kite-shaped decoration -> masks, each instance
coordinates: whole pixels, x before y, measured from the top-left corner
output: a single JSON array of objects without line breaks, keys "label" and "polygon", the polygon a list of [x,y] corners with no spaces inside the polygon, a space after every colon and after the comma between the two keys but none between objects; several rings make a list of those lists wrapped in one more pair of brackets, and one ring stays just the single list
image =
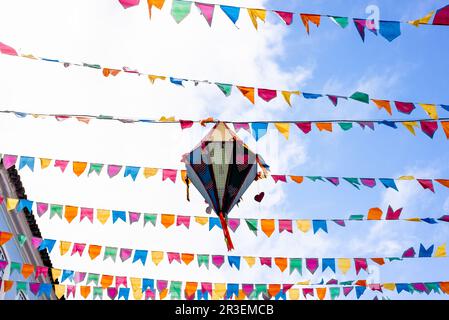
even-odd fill
[{"label": "kite-shaped decoration", "polygon": [[[212,209],[219,216],[228,250],[234,249],[229,233],[227,222],[228,215],[234,206],[240,202],[242,196],[254,180],[266,176],[268,169],[268,165],[266,165],[261,157],[252,152],[236,134],[223,122],[218,122],[212,129],[191,152],[184,154],[182,160],[185,164],[187,173],[186,180],[187,186],[191,182],[198,190]],[[257,173],[257,163],[261,168],[261,172]]]}]

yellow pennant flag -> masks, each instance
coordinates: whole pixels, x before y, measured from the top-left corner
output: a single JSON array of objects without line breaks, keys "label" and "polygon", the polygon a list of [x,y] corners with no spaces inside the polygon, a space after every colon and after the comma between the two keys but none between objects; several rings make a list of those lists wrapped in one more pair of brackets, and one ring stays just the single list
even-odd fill
[{"label": "yellow pennant flag", "polygon": [[429,116],[431,118],[435,120],[439,119],[438,118],[438,114],[437,112],[436,105],[434,104],[425,104],[419,103],[419,104],[423,109]]},{"label": "yellow pennant flag", "polygon": [[244,258],[250,268],[252,268],[254,265],[256,260],[255,257],[249,256],[245,256],[242,258]]},{"label": "yellow pennant flag", "polygon": [[19,201],[19,199],[9,198],[7,198],[6,203],[6,205],[7,211],[11,211],[15,209],[16,208]]},{"label": "yellow pennant flag", "polygon": [[65,285],[57,284],[54,285],[55,293],[55,294],[57,297],[59,299],[64,296],[66,287]]},{"label": "yellow pennant flag", "polygon": [[289,294],[289,299],[292,300],[299,300],[300,296],[299,289],[295,288],[291,289],[290,288],[288,292]]},{"label": "yellow pennant flag", "polygon": [[151,84],[154,84],[156,79],[165,80],[166,78],[165,76],[149,75],[148,76],[149,81],[150,79]]},{"label": "yellow pennant flag", "polygon": [[204,217],[196,216],[195,218],[195,222],[196,222],[201,225],[205,225],[209,222],[209,218],[208,217]]},{"label": "yellow pennant flag", "polygon": [[153,263],[157,266],[163,259],[164,255],[165,254],[161,251],[152,251],[151,254]]},{"label": "yellow pennant flag", "polygon": [[111,214],[111,212],[110,210],[102,209],[97,209],[97,217],[98,221],[99,221],[104,225],[107,221],[109,218]]},{"label": "yellow pennant flag", "polygon": [[443,244],[439,246],[436,251],[434,257],[446,257],[447,253],[446,255],[446,244]]},{"label": "yellow pennant flag", "polygon": [[54,281],[58,279],[59,279],[60,276],[62,271],[60,270],[62,269],[58,269],[52,268],[51,270],[51,274]]},{"label": "yellow pennant flag", "polygon": [[131,286],[133,290],[142,289],[142,279],[140,278],[130,277]]},{"label": "yellow pennant flag", "polygon": [[402,176],[397,179],[399,180],[408,180],[412,181],[410,180],[415,180],[415,177],[413,176]]},{"label": "yellow pennant flag", "polygon": [[408,218],[405,220],[412,222],[421,222],[421,219],[419,218]]},{"label": "yellow pennant flag", "polygon": [[159,169],[153,168],[144,168],[144,169],[143,173],[145,178],[148,178],[153,176],[157,174],[158,170]]},{"label": "yellow pennant flag", "polygon": [[163,116],[158,120],[161,122],[174,122],[176,121],[174,116],[168,117]]},{"label": "yellow pennant flag", "polygon": [[290,107],[292,106],[291,103],[291,95],[294,94],[299,95],[301,94],[300,91],[281,91],[281,93],[287,103]]},{"label": "yellow pennant flag", "polygon": [[[223,299],[227,289],[227,287],[225,283],[216,283],[214,284],[213,295],[215,294],[216,298],[219,299]],[[214,297],[213,299],[215,300]]]},{"label": "yellow pennant flag", "polygon": [[289,123],[275,123],[275,126],[282,135],[288,140],[289,137],[290,125]]},{"label": "yellow pennant flag", "polygon": [[309,220],[296,220],[297,226],[298,229],[305,233],[306,233],[310,230],[311,226],[311,221]]},{"label": "yellow pennant flag", "polygon": [[385,289],[392,291],[394,291],[396,286],[395,285],[394,283],[385,283],[381,286]]},{"label": "yellow pennant flag", "polygon": [[133,296],[135,300],[142,300],[143,294],[141,287],[140,289],[133,290]]},{"label": "yellow pennant flag", "polygon": [[41,168],[41,169],[45,169],[46,168],[50,165],[51,161],[51,159],[44,158],[40,158]]},{"label": "yellow pennant flag", "polygon": [[60,241],[60,253],[61,255],[65,255],[67,253],[71,246],[71,242],[65,241]]},{"label": "yellow pennant flag", "polygon": [[402,123],[406,129],[414,135],[416,135],[415,130],[414,128],[418,126],[418,123],[415,121],[405,121],[407,122],[402,122]]},{"label": "yellow pennant flag", "polygon": [[264,22],[265,22],[266,14],[266,10],[262,9],[252,9],[248,8],[247,10],[253,24],[256,30],[258,29],[258,25],[257,20],[258,18]]},{"label": "yellow pennant flag", "polygon": [[347,258],[339,258],[337,261],[338,268],[340,269],[343,274],[346,274],[347,272],[351,267],[351,260]]},{"label": "yellow pennant flag", "polygon": [[419,19],[415,20],[408,21],[408,23],[417,27],[419,27],[420,24],[428,24],[431,18],[435,12],[436,11],[431,11],[425,16]]}]

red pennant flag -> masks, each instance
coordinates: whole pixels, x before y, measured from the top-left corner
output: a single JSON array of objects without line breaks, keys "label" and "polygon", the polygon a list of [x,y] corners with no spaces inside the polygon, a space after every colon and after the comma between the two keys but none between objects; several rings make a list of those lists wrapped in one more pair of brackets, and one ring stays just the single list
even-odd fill
[{"label": "red pennant flag", "polygon": [[395,211],[389,205],[386,217],[386,220],[398,220],[402,211],[402,208],[401,208]]},{"label": "red pennant flag", "polygon": [[421,128],[424,133],[431,138],[433,138],[434,134],[438,128],[438,122],[434,121],[420,121]]},{"label": "red pennant flag", "polygon": [[179,120],[180,125],[182,130],[187,129],[192,127],[194,122],[190,120]]},{"label": "red pennant flag", "polygon": [[402,113],[409,114],[415,109],[415,105],[413,103],[394,101],[395,105],[398,111]]},{"label": "red pennant flag", "polygon": [[417,180],[424,189],[428,189],[432,191],[433,192],[435,192],[433,182],[431,179],[417,179]]},{"label": "red pennant flag", "polygon": [[264,101],[268,102],[275,98],[277,95],[277,94],[276,90],[267,89],[263,89],[259,88],[258,91],[258,96],[264,100]]},{"label": "red pennant flag", "polygon": [[296,122],[297,127],[305,134],[309,133],[310,132],[312,128],[311,126],[311,122],[298,122],[297,124]]},{"label": "red pennant flag", "polygon": [[275,11],[279,16],[285,23],[286,25],[290,25],[292,23],[293,19],[293,13],[291,12]]}]

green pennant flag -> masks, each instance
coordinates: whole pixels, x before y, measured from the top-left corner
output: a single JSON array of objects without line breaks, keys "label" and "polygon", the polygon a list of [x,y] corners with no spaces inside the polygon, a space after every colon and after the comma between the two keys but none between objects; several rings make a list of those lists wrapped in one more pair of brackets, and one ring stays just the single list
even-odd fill
[{"label": "green pennant flag", "polygon": [[144,226],[148,223],[146,222],[151,222],[154,227],[156,224],[157,215],[155,214],[144,213]]},{"label": "green pennant flag", "polygon": [[103,288],[101,287],[93,287],[93,299],[94,301],[96,297],[100,298],[101,301],[103,297]]},{"label": "green pennant flag", "polygon": [[353,281],[343,281],[345,282],[340,282],[340,285],[345,286],[352,285],[353,283]]},{"label": "green pennant flag", "polygon": [[322,177],[320,176],[306,176],[307,178],[314,182],[319,181],[317,180],[321,181],[324,181]]},{"label": "green pennant flag", "polygon": [[16,290],[17,294],[21,291],[26,294],[27,292],[27,283],[25,282],[20,281],[16,281]]},{"label": "green pennant flag", "polygon": [[119,248],[109,247],[105,247],[104,258],[103,260],[105,260],[110,257],[114,262],[116,261],[116,257],[118,249]]},{"label": "green pennant flag", "polygon": [[176,299],[180,300],[181,298],[181,292],[182,282],[180,281],[171,281],[169,292],[171,296],[172,299]]},{"label": "green pennant flag", "polygon": [[94,172],[98,175],[100,175],[101,172],[104,165],[102,164],[95,163],[91,163],[90,166],[88,174],[89,175],[93,172]]},{"label": "green pennant flag", "polygon": [[364,215],[351,215],[349,218],[349,220],[359,220],[359,221],[364,219]]},{"label": "green pennant flag", "polygon": [[171,10],[171,14],[177,23],[179,23],[190,13],[191,7],[192,2],[179,0],[173,0],[172,8]]},{"label": "green pennant flag", "polygon": [[395,261],[401,261],[402,259],[398,257],[390,257],[386,259],[390,262]]},{"label": "green pennant flag", "polygon": [[21,273],[21,269],[22,267],[20,263],[15,262],[11,262],[10,265],[10,275],[13,275],[15,270],[19,274]]},{"label": "green pennant flag", "polygon": [[345,180],[353,186],[358,189],[360,189],[360,183],[358,179],[359,178],[351,178],[343,177],[344,181]]},{"label": "green pennant flag", "polygon": [[60,219],[62,219],[63,207],[62,205],[52,204],[50,206],[50,219],[54,217],[55,215],[59,216]]},{"label": "green pennant flag", "polygon": [[353,124],[351,123],[345,123],[341,122],[341,124],[339,121],[338,125],[342,128],[341,129],[345,131],[350,130],[353,126]]},{"label": "green pennant flag", "polygon": [[258,220],[256,219],[245,219],[245,220],[250,231],[252,231],[257,237],[258,225]]},{"label": "green pennant flag", "polygon": [[17,240],[20,246],[22,247],[25,243],[27,239],[27,237],[26,236],[22,234],[18,234],[17,236]]},{"label": "green pennant flag", "polygon": [[348,25],[349,21],[348,17],[345,17],[331,16],[331,20],[335,22],[338,25],[343,28],[346,28]]},{"label": "green pennant flag", "polygon": [[93,64],[83,63],[83,66],[86,67],[97,69],[101,69],[101,66],[97,64]]},{"label": "green pennant flag", "polygon": [[435,282],[431,282],[433,283],[424,283],[425,287],[427,288],[429,292],[434,292],[439,294],[441,293],[440,291],[440,287],[439,283]]},{"label": "green pennant flag", "polygon": [[258,299],[261,293],[265,293],[266,295],[267,291],[267,285],[265,284],[255,284],[255,290],[254,290],[256,298]]},{"label": "green pennant flag", "polygon": [[209,266],[209,255],[202,255],[198,254],[197,256],[198,266],[200,267],[204,264],[208,270]]},{"label": "green pennant flag", "polygon": [[302,259],[300,258],[290,258],[290,274],[291,274],[295,271],[293,270],[297,270],[300,275],[302,275]]},{"label": "green pennant flag", "polygon": [[369,104],[369,95],[365,93],[356,91],[358,92],[353,93],[349,98],[351,98],[351,99],[365,103]]},{"label": "green pennant flag", "polygon": [[98,286],[99,280],[99,274],[97,274],[89,273],[87,277],[86,284],[88,285],[92,282],[96,285],[94,286]]},{"label": "green pennant flag", "polygon": [[340,293],[340,288],[338,287],[332,287],[331,286],[330,291],[331,300],[335,300],[335,298],[339,297]]},{"label": "green pennant flag", "polygon": [[215,83],[219,89],[223,92],[226,97],[228,97],[231,93],[232,89],[232,85],[231,84]]}]

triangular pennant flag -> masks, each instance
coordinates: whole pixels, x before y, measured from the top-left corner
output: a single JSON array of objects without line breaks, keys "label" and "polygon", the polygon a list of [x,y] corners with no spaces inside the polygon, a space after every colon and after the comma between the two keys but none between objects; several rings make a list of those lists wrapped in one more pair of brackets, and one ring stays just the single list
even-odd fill
[{"label": "triangular pennant flag", "polygon": [[320,15],[312,14],[305,14],[301,13],[300,16],[303,23],[305,27],[308,34],[309,34],[310,31],[309,22],[311,22],[317,26],[318,28],[320,24],[321,17]]},{"label": "triangular pennant flag", "polygon": [[332,21],[338,25],[342,28],[346,28],[348,26],[349,22],[349,21],[348,17],[344,17],[332,16],[330,17],[331,21]]},{"label": "triangular pennant flag", "polygon": [[220,5],[220,7],[222,10],[234,24],[236,23],[239,17],[240,9],[239,7],[229,6],[224,5]]},{"label": "triangular pennant flag", "polygon": [[388,113],[388,114],[392,115],[392,112],[391,105],[390,101],[386,100],[381,100],[371,99],[378,108],[379,109],[385,109]]},{"label": "triangular pennant flag", "polygon": [[281,91],[281,93],[287,103],[290,107],[292,106],[291,101],[291,95],[293,94],[300,95],[300,92],[298,91]]},{"label": "triangular pennant flag", "polygon": [[258,29],[258,26],[257,19],[259,19],[265,22],[266,16],[266,10],[262,9],[259,9],[247,8],[247,11],[250,18],[256,30]]},{"label": "triangular pennant flag", "polygon": [[223,93],[226,97],[230,96],[232,89],[233,85],[232,84],[216,83],[215,83],[217,86]]},{"label": "triangular pennant flag", "polygon": [[119,0],[119,1],[124,8],[127,9],[127,8],[139,5],[140,1],[141,0]]},{"label": "triangular pennant flag", "polygon": [[419,104],[423,109],[429,116],[431,118],[435,120],[439,119],[438,118],[438,114],[436,109],[436,105],[434,104],[427,104],[419,103]]},{"label": "triangular pennant flag", "polygon": [[293,13],[291,12],[278,11],[274,11],[284,22],[286,25],[290,25],[293,21]]},{"label": "triangular pennant flag", "polygon": [[209,25],[210,27],[212,22],[215,5],[213,4],[208,4],[195,2],[196,6],[197,6],[201,13],[204,17]]},{"label": "triangular pennant flag", "polygon": [[434,10],[430,12],[425,16],[421,18],[416,20],[408,21],[408,23],[417,27],[422,24],[428,24],[433,15],[434,15],[435,11]]},{"label": "triangular pennant flag", "polygon": [[275,126],[282,135],[288,140],[289,137],[290,125],[289,123],[282,123],[278,122],[280,123],[275,123]]},{"label": "triangular pennant flag", "polygon": [[171,10],[171,14],[177,23],[179,23],[190,14],[191,6],[192,2],[188,1],[177,0],[173,0],[172,8]]},{"label": "triangular pennant flag", "polygon": [[402,122],[402,125],[410,132],[414,135],[416,135],[415,129],[414,128],[418,126],[418,123],[415,121],[404,121],[406,122]]},{"label": "triangular pennant flag", "polygon": [[258,91],[258,96],[264,100],[264,101],[268,102],[275,98],[277,96],[277,92],[276,90],[268,89],[263,89],[259,88]]},{"label": "triangular pennant flag", "polygon": [[251,87],[249,87],[237,86],[237,87],[244,96],[253,104],[254,104],[254,93],[255,89]]},{"label": "triangular pennant flag", "polygon": [[149,15],[149,16],[151,20],[152,6],[154,6],[160,10],[161,10],[164,4],[165,0],[147,0],[148,5]]},{"label": "triangular pennant flag", "polygon": [[437,131],[438,127],[438,122],[436,121],[420,121],[421,128],[424,133],[431,138],[433,138],[435,132]]}]

